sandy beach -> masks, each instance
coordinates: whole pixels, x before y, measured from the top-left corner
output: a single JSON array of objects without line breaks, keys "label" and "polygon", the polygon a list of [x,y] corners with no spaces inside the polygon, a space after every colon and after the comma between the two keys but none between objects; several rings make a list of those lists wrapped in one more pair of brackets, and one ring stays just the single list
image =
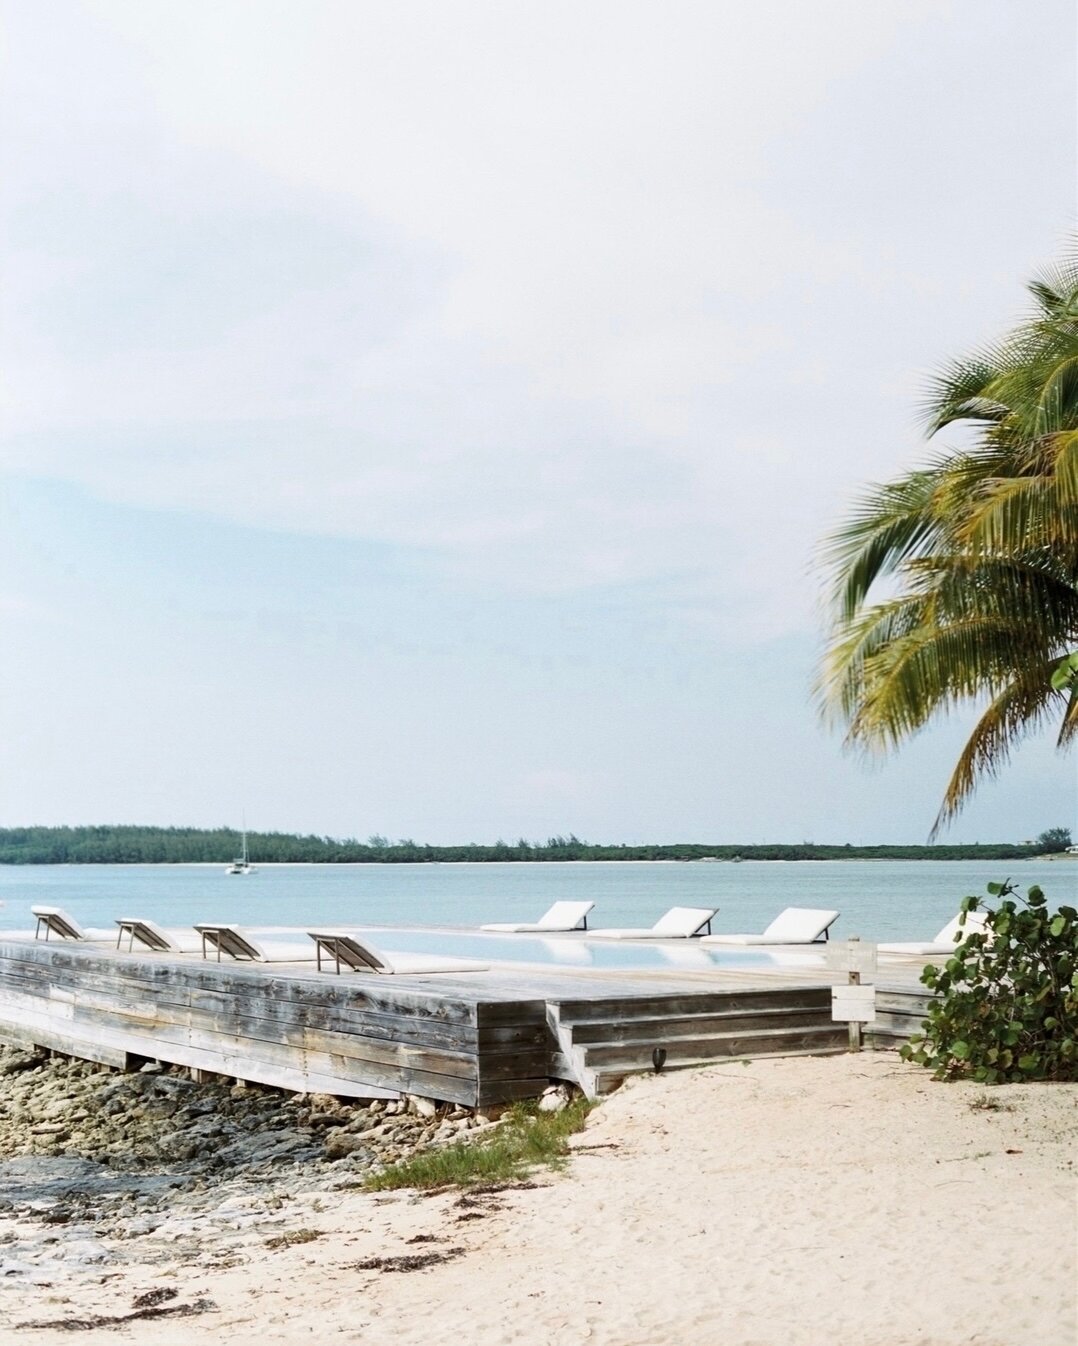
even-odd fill
[{"label": "sandy beach", "polygon": [[28,1324],[128,1312],[138,1296],[155,1291],[203,1311],[95,1330],[94,1337],[153,1343],[346,1341],[411,1346],[447,1339],[492,1346],[502,1343],[592,1343],[596,1346],[810,1346],[847,1339],[868,1346],[1067,1346],[1078,1332],[1078,1183],[1078,1086],[943,1086],[889,1053],[764,1061],[633,1080],[594,1112],[564,1173],[538,1173],[532,1186],[476,1195],[313,1191],[268,1204],[258,1191],[223,1202],[199,1233],[182,1217],[167,1218],[139,1240],[120,1271],[85,1265],[64,1273],[61,1237],[55,1276],[46,1284],[6,1287],[0,1305],[19,1340],[34,1343],[71,1342],[72,1331]]}]

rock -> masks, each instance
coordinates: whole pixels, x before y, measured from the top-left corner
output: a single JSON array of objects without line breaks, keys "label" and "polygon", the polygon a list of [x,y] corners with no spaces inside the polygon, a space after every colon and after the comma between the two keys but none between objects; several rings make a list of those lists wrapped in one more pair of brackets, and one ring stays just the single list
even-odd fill
[{"label": "rock", "polygon": [[110,1255],[106,1247],[101,1243],[91,1239],[70,1241],[64,1245],[64,1258],[65,1264],[79,1266],[94,1265],[109,1261]]},{"label": "rock", "polygon": [[27,1262],[14,1259],[0,1258],[0,1279],[9,1278],[16,1278],[29,1283],[47,1287],[51,1284],[50,1273],[47,1269]]},{"label": "rock", "polygon": [[[347,1187],[373,1169],[426,1150],[437,1133],[439,1145],[454,1140],[474,1124],[472,1111],[419,1096],[362,1101],[321,1094],[295,1096],[226,1079],[191,1081],[186,1073],[148,1061],[149,1069],[128,1073],[0,1046],[0,1245],[8,1222],[26,1217],[40,1243],[72,1244],[83,1261],[93,1240],[153,1234],[154,1240],[173,1236],[171,1217],[193,1211],[208,1219],[232,1192],[249,1199],[254,1183],[263,1201]],[[42,1204],[31,1213],[24,1200],[30,1195]],[[17,1194],[17,1209],[3,1210]],[[21,1248],[9,1248],[21,1260]]]},{"label": "rock", "polygon": [[428,1118],[436,1116],[438,1111],[437,1104],[432,1100],[423,1096],[407,1095],[406,1102],[411,1111],[420,1116]]},{"label": "rock", "polygon": [[70,1207],[59,1205],[55,1206],[42,1212],[40,1217],[43,1222],[47,1224],[66,1224],[71,1221],[73,1213]]},{"label": "rock", "polygon": [[155,1095],[163,1097],[172,1097],[193,1091],[197,1087],[191,1079],[178,1076],[163,1075],[158,1077],[153,1081],[152,1090]]},{"label": "rock", "polygon": [[312,1112],[307,1119],[306,1124],[313,1128],[336,1126],[340,1125],[342,1120],[340,1114],[333,1112]]},{"label": "rock", "polygon": [[11,1075],[40,1066],[46,1058],[44,1052],[36,1049],[6,1048],[0,1054],[0,1076],[6,1076]]},{"label": "rock", "polygon": [[155,1061],[148,1061],[140,1069],[139,1073],[145,1075],[158,1075],[162,1073],[164,1069],[163,1065],[159,1062]]},{"label": "rock", "polygon": [[326,1140],[324,1151],[325,1158],[332,1162],[345,1158],[365,1148],[363,1140],[359,1137],[348,1133],[339,1128],[330,1132]]},{"label": "rock", "polygon": [[538,1105],[538,1111],[556,1113],[564,1110],[569,1105],[570,1097],[568,1088],[563,1085],[556,1085],[548,1088],[540,1098]]}]

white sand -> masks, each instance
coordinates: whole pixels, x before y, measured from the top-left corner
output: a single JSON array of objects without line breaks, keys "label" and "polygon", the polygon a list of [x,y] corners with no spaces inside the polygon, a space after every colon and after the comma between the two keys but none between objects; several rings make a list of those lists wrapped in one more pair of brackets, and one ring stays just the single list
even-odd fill
[{"label": "white sand", "polygon": [[[985,1092],[971,1085],[942,1085],[888,1053],[850,1057],[765,1061],[634,1080],[594,1113],[568,1171],[539,1177],[541,1188],[503,1193],[479,1207],[457,1205],[455,1196],[339,1194],[316,1207],[299,1199],[279,1215],[222,1230],[218,1252],[236,1265],[217,1269],[168,1255],[167,1227],[143,1242],[148,1262],[117,1280],[26,1291],[11,1322],[128,1308],[134,1293],[174,1285],[185,1300],[208,1295],[220,1311],[196,1317],[138,1323],[92,1337],[163,1344],[352,1341],[381,1346],[592,1343],[596,1346],[974,1346],[1070,1346],[1078,1340],[1078,1086],[1013,1086],[988,1092],[1006,1111],[971,1110],[969,1103]],[[441,1265],[408,1274],[347,1269],[359,1259],[453,1248],[466,1251]],[[264,1246],[269,1234],[303,1226],[324,1231],[317,1241],[273,1251]],[[19,1331],[19,1342],[71,1342],[72,1333]],[[407,1243],[416,1234],[440,1241]]]}]

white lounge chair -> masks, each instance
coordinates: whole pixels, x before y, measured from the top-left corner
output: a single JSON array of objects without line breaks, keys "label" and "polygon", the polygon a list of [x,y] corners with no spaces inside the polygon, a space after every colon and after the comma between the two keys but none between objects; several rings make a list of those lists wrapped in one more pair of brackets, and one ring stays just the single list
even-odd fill
[{"label": "white lounge chair", "polygon": [[67,912],[57,907],[39,905],[31,907],[31,912],[36,917],[35,939],[41,939],[43,930],[46,942],[53,936],[61,939],[79,941],[113,941],[113,931],[105,929],[84,928]]},{"label": "white lounge chair", "polygon": [[196,923],[194,928],[202,939],[202,957],[209,958],[214,950],[218,961],[225,955],[236,960],[267,963],[276,962],[302,962],[315,960],[315,954],[310,945],[297,940],[282,939],[273,936],[273,932],[253,931],[231,924]]},{"label": "white lounge chair", "polygon": [[143,918],[117,918],[116,923],[118,928],[117,947],[121,947],[126,936],[128,951],[134,951],[136,942],[153,952],[186,953],[198,953],[203,951],[203,941],[200,935],[189,929],[164,929],[151,920]]},{"label": "white lounge chair", "polygon": [[621,928],[602,929],[589,932],[589,938],[619,939],[649,939],[688,938],[699,934],[705,927],[710,931],[710,924],[718,909],[703,909],[684,907],[676,907],[671,909],[655,923],[653,927],[647,929]]},{"label": "white lounge chair", "polygon": [[878,952],[886,954],[920,956],[945,955],[953,953],[958,943],[969,935],[986,933],[985,913],[973,911],[966,914],[964,926],[961,915],[957,916],[940,930],[934,940],[925,942],[901,942],[879,943]]},{"label": "white lounge chair", "polygon": [[388,975],[422,975],[434,973],[466,972],[487,970],[487,965],[475,960],[394,952],[390,953],[377,949],[352,931],[338,930],[312,930],[307,933],[314,942],[316,963],[319,971],[323,970],[323,962],[331,963],[336,973],[340,974],[343,966],[354,972]]},{"label": "white lounge chair", "polygon": [[827,941],[829,928],[839,916],[838,911],[822,909],[807,909],[791,907],[786,909],[760,934],[715,934],[704,937],[703,943],[715,945],[737,945],[744,946],[767,945],[802,945]]},{"label": "white lounge chair", "polygon": [[486,931],[513,933],[542,932],[568,932],[587,929],[587,915],[594,907],[594,902],[588,901],[575,902],[561,901],[555,903],[535,923],[506,923],[484,924],[479,929]]}]

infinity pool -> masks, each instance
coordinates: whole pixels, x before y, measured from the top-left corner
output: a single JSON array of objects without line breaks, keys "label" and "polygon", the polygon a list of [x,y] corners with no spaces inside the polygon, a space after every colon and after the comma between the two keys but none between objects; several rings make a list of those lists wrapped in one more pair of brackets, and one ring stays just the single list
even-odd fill
[{"label": "infinity pool", "polygon": [[[785,967],[823,968],[823,946],[770,950],[702,945],[698,939],[630,942],[589,939],[585,933],[553,936],[483,934],[453,928],[431,929],[373,926],[344,927],[385,954],[408,953],[473,959],[488,965],[524,965],[599,970],[703,971],[720,968],[752,970]],[[305,927],[251,926],[242,928],[267,949],[284,944],[315,958],[314,942],[308,940]],[[0,937],[34,938],[33,930],[0,932]],[[95,930],[93,944],[114,947],[111,937],[106,941]],[[184,931],[193,937],[193,927]]]},{"label": "infinity pool", "polygon": [[449,930],[442,931],[369,926],[362,930],[380,950],[470,958],[493,964],[528,964],[583,969],[700,970],[719,968],[764,968],[784,966],[823,966],[823,945],[816,950],[770,950],[702,945],[697,939],[670,940],[659,943],[589,940],[585,934],[542,937],[531,935],[498,935]]}]

